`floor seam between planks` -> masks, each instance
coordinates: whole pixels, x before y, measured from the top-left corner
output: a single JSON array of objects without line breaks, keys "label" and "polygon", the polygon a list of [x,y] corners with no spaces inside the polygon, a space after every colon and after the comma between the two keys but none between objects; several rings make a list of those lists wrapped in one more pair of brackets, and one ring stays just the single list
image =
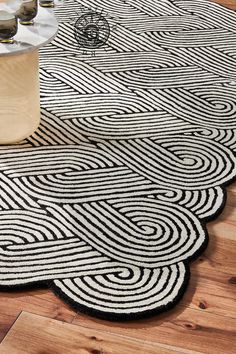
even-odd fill
[{"label": "floor seam between planks", "polygon": [[0,341],[0,347],[1,349],[1,345],[3,341],[8,334],[11,330],[13,326],[19,318],[20,316],[24,311],[20,311],[18,315],[16,316],[15,320],[14,320],[9,328],[2,339]]}]

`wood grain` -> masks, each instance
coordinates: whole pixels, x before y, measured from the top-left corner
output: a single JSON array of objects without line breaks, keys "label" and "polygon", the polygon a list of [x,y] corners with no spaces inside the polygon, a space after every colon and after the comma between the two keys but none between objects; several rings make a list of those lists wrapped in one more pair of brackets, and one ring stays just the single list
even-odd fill
[{"label": "wood grain", "polygon": [[75,312],[65,305],[66,304],[53,295],[50,291],[46,290],[36,290],[32,291],[21,291],[9,293],[10,292],[4,292],[0,293],[0,342],[6,334],[10,328],[12,324],[19,315],[21,311],[27,311],[36,314],[55,319],[61,320],[66,322],[71,323],[76,314]]},{"label": "wood grain", "polygon": [[211,1],[222,5],[226,7],[227,7],[232,10],[236,10],[236,0],[211,0]]},{"label": "wood grain", "polygon": [[109,323],[105,321],[98,321],[85,316],[78,315],[72,323],[90,328],[97,329],[107,332],[125,335],[137,339],[147,340],[153,343],[170,345],[177,350],[188,350],[199,351],[203,353],[212,354],[216,353],[227,354],[236,353],[236,344],[235,340],[236,334],[235,320],[228,317],[220,316],[189,308],[185,308],[177,306],[173,311],[148,320],[125,323]]},{"label": "wood grain", "polygon": [[236,298],[236,288],[234,282],[234,275],[222,273],[217,270],[212,270],[209,272],[207,272],[203,269],[199,269],[196,267],[191,268],[191,277],[190,284],[180,305],[206,313],[210,312],[209,313],[221,316],[230,317],[236,319],[236,308],[235,304]]},{"label": "wood grain", "polygon": [[177,352],[150,343],[146,340],[133,340],[129,338],[86,328],[79,326],[70,325],[62,322],[23,312],[19,317],[12,327],[11,330],[5,338],[0,346],[0,354],[25,354],[27,349],[27,354],[40,354],[44,353],[51,354],[67,353],[74,354],[89,354],[110,353],[117,354],[124,353],[135,354],[138,352],[149,354],[176,354]]}]

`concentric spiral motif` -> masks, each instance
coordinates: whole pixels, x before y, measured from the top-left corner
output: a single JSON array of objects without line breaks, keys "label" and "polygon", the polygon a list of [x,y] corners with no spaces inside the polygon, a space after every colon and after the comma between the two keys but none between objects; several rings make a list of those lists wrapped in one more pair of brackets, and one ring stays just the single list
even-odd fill
[{"label": "concentric spiral motif", "polygon": [[[205,224],[222,210],[225,202],[225,186],[235,179],[236,171],[236,55],[236,14],[207,1],[167,0],[163,1],[83,0],[66,0],[66,6],[54,10],[59,20],[59,32],[53,42],[40,50],[40,67],[42,119],[40,127],[34,135],[18,144],[0,147],[0,289],[12,289],[35,285],[46,285],[77,310],[108,320],[122,320],[144,318],[172,308],[181,298],[188,284],[190,261],[197,257],[207,246],[208,236]],[[78,54],[78,43],[80,48],[96,50],[96,56],[85,56]],[[77,14],[82,5],[85,13],[77,20],[75,32],[71,18]],[[118,20],[117,30],[111,32],[106,18]]]},{"label": "concentric spiral motif", "polygon": [[89,12],[82,15],[77,20],[75,24],[75,37],[80,47],[88,49],[95,49],[99,48],[104,45],[107,41],[109,37],[110,31],[110,27],[108,22],[101,13],[93,12]]}]

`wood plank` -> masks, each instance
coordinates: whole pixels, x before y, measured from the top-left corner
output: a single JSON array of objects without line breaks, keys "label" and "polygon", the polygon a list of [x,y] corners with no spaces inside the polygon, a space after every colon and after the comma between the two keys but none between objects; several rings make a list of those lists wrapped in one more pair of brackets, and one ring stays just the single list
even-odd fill
[{"label": "wood plank", "polygon": [[62,354],[66,353],[75,354],[81,353],[86,354],[98,354],[107,353],[120,354],[122,353],[137,354],[137,352],[148,354],[177,354],[177,352],[167,348],[162,348],[157,345],[153,345],[146,340],[135,340],[104,332],[73,325],[31,314],[23,312],[14,324],[0,346],[0,354],[25,354],[27,349],[27,354],[37,354],[41,353],[54,354]]},{"label": "wood plank", "polygon": [[[209,239],[209,243],[207,248],[205,252],[199,257],[197,259],[193,264],[198,264],[199,269],[201,268],[207,271],[216,270],[228,274],[236,274],[236,259],[235,255],[236,245],[236,241],[228,240],[223,238],[224,228],[226,231],[226,225],[220,225],[219,223],[218,229],[222,229],[222,237],[218,236],[210,235]],[[229,229],[227,225],[227,230]]]},{"label": "wood plank", "polygon": [[229,9],[236,10],[236,1],[234,0],[210,0],[214,2],[222,5],[229,8]]},{"label": "wood plank", "polygon": [[236,226],[236,209],[234,205],[231,205],[233,206],[227,204],[224,209],[223,211],[218,217],[215,221],[215,223],[220,222],[218,221],[225,222],[227,224],[231,224]]},{"label": "wood plank", "polygon": [[204,312],[208,312],[217,315],[229,317],[236,319],[236,280],[233,275],[222,273],[217,270],[211,270],[210,272],[206,272],[205,269],[200,269],[197,265],[191,268],[191,277],[189,286],[182,301],[180,303],[181,306],[187,307]]},{"label": "wood plank", "polygon": [[159,344],[163,344],[178,348],[185,348],[185,350],[199,351],[208,354],[216,353],[227,354],[236,354],[236,320],[228,317],[220,316],[215,315],[188,308],[182,308],[178,306],[170,312],[148,320],[125,323],[112,323],[105,321],[93,319],[89,317],[78,315],[73,321],[74,324],[85,326],[88,328],[98,329],[106,332],[119,334],[141,340],[146,340]]},{"label": "wood plank", "polygon": [[[224,239],[224,240],[228,241],[227,240],[234,242],[236,241],[236,236],[235,238],[236,232],[236,226],[232,221],[232,223],[228,220],[222,220],[222,217],[221,219],[213,221],[213,222],[207,224],[208,233],[209,233],[211,237],[211,241],[214,242],[214,239],[217,238],[220,240]],[[226,215],[225,218],[226,219]]]},{"label": "wood plank", "polygon": [[[227,188],[228,191],[234,191],[236,194],[236,181],[235,183],[231,183]],[[236,1],[234,0],[235,4],[236,6]]]},{"label": "wood plank", "polygon": [[[74,317],[75,317],[76,313],[65,304],[48,290],[36,290],[32,291],[3,292],[0,292],[0,342],[8,331],[12,324],[19,315],[21,311],[26,311],[41,315],[47,317],[65,321],[71,323]],[[36,295],[39,293],[41,297]]]},{"label": "wood plank", "polygon": [[227,195],[227,205],[234,207],[236,204],[236,192],[228,190]]}]

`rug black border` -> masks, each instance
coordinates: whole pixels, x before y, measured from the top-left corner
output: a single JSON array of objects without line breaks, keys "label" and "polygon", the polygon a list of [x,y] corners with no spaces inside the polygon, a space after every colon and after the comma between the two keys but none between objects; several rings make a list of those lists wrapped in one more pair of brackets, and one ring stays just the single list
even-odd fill
[{"label": "rug black border", "polygon": [[209,241],[209,236],[206,225],[207,223],[216,219],[223,211],[227,200],[227,194],[226,187],[236,181],[236,175],[226,183],[220,186],[223,192],[223,198],[220,207],[209,217],[199,220],[205,232],[205,239],[203,243],[193,256],[189,257],[183,262],[185,266],[186,271],[183,283],[177,295],[173,300],[173,301],[164,306],[161,306],[151,310],[129,314],[120,314],[103,312],[83,305],[73,300],[67,296],[54,284],[53,280],[32,282],[25,284],[13,286],[12,285],[6,286],[0,285],[0,291],[7,292],[12,291],[17,292],[17,291],[41,289],[49,289],[59,298],[73,309],[79,314],[83,314],[104,320],[115,322],[121,321],[126,322],[137,320],[142,320],[150,318],[172,310],[180,301],[183,297],[188,287],[191,275],[190,268],[190,264],[200,256],[207,248]]}]

